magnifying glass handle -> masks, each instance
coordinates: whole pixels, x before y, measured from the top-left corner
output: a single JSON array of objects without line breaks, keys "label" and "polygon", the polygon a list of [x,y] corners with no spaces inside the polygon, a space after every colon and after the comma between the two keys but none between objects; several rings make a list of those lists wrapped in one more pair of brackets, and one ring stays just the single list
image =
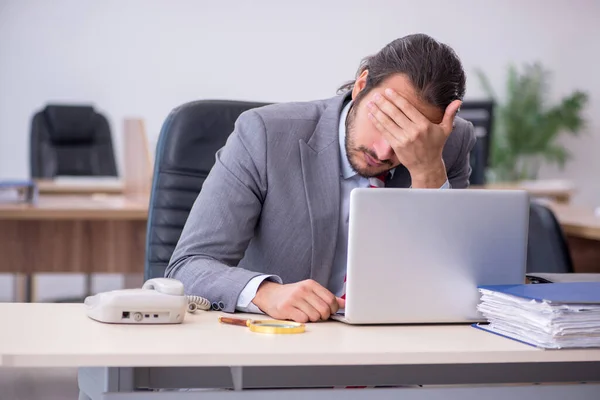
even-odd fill
[{"label": "magnifying glass handle", "polygon": [[232,318],[219,316],[221,317],[218,318],[220,323],[235,325],[246,327],[249,325],[249,320],[247,319]]}]

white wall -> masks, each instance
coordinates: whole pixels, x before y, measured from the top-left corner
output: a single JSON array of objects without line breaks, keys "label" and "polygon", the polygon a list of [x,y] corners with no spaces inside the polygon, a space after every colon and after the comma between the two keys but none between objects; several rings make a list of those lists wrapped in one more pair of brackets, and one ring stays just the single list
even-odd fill
[{"label": "white wall", "polygon": [[28,176],[28,130],[32,113],[48,102],[92,102],[109,117],[114,131],[117,151],[121,151],[120,138],[122,118],[126,116],[140,116],[146,120],[151,142],[155,141],[164,118],[173,107],[190,100],[216,98],[274,101],[306,100],[332,96],[340,83],[352,78],[360,59],[395,38],[414,32],[425,32],[453,46],[462,58],[469,77],[467,98],[480,98],[483,94],[472,73],[475,67],[484,68],[498,89],[502,88],[506,64],[539,60],[554,71],[555,80],[550,98],[555,99],[577,88],[587,89],[591,96],[589,134],[584,138],[566,141],[576,158],[563,172],[546,167],[542,177],[565,177],[573,180],[579,189],[575,202],[600,206],[600,157],[594,157],[600,149],[600,54],[596,41],[600,36],[600,2],[593,0],[548,1],[538,0],[429,0],[259,1],[156,1],[0,0],[0,178]]}]

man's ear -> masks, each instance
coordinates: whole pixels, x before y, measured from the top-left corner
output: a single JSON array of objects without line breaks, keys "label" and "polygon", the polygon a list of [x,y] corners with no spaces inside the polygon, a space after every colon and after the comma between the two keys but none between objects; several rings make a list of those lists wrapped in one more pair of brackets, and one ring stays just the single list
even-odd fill
[{"label": "man's ear", "polygon": [[355,100],[358,94],[359,93],[366,87],[367,81],[368,71],[369,70],[365,69],[356,80],[352,91],[352,99]]}]

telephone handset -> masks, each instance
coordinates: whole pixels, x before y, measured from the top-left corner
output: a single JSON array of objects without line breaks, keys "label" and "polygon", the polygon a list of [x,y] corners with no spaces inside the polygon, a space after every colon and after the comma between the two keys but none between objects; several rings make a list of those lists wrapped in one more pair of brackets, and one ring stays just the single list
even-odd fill
[{"label": "telephone handset", "polygon": [[116,290],[97,294],[86,298],[84,303],[89,317],[100,322],[128,324],[140,323],[145,324],[167,324],[182,323],[186,311],[194,313],[197,309],[208,310],[212,307],[209,301],[199,296],[185,296],[183,284],[177,280],[169,278],[154,278],[145,282],[141,289],[130,289]]}]

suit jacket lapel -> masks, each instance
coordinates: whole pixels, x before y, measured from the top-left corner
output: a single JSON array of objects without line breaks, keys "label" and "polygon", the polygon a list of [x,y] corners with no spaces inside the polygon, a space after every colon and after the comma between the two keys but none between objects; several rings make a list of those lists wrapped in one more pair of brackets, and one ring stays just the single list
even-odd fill
[{"label": "suit jacket lapel", "polygon": [[340,194],[340,160],[338,133],[339,119],[345,96],[338,96],[328,102],[313,134],[307,142],[300,140],[300,151],[303,176],[312,234],[311,278],[327,288],[335,252],[339,222]]}]

